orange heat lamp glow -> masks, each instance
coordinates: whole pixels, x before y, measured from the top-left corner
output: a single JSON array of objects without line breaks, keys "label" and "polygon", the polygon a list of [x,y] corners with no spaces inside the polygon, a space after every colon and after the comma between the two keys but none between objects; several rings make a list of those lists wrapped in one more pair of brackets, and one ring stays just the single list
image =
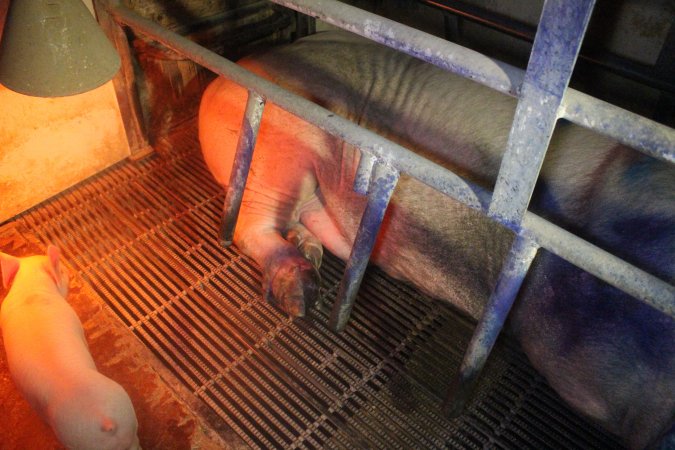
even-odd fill
[{"label": "orange heat lamp glow", "polygon": [[0,206],[0,223],[117,162],[130,154],[114,88],[108,81],[119,71],[120,58],[88,8],[81,0],[0,0],[0,124]]}]

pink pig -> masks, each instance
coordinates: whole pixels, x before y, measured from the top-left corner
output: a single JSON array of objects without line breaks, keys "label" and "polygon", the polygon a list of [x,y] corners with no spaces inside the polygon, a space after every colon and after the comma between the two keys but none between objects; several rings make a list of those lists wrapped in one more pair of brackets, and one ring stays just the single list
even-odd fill
[{"label": "pink pig", "polygon": [[10,289],[0,308],[0,321],[9,368],[13,380],[28,402],[52,428],[60,442],[70,449],[139,449],[136,416],[130,399],[124,389],[117,383],[98,372],[89,350],[79,318],[65,299],[68,291],[68,274],[59,262],[60,253],[57,247],[49,246],[46,255],[18,258],[0,252],[0,264],[3,285]]}]

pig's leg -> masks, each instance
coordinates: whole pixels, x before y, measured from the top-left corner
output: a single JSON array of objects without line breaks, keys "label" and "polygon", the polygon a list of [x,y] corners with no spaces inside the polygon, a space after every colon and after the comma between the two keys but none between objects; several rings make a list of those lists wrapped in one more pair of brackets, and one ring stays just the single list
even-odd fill
[{"label": "pig's leg", "polygon": [[312,307],[319,294],[319,278],[317,269],[301,252],[296,245],[283,237],[281,231],[285,228],[269,224],[265,217],[254,217],[254,223],[244,214],[240,218],[235,235],[234,240],[237,246],[246,254],[254,259],[260,264],[263,274],[263,295],[265,300],[277,306],[291,316],[302,317],[306,315],[308,309]]},{"label": "pig's leg", "polygon": [[[263,293],[265,300],[274,304],[292,316],[304,316],[318,298],[320,281],[316,267],[321,259],[321,248],[316,238],[310,237],[309,232],[296,228],[291,235],[293,243],[284,237],[294,224],[298,224],[298,207],[314,195],[316,183],[310,149],[305,147],[307,139],[299,139],[296,133],[289,136],[288,130],[301,131],[304,125],[295,119],[290,119],[270,104],[265,112],[259,138],[248,179],[234,236],[234,242],[243,252],[257,261],[263,272]],[[307,241],[299,249],[297,239]],[[309,254],[310,260],[304,255]]]},{"label": "pig's leg", "polygon": [[[265,298],[293,316],[304,316],[308,307],[318,298],[319,282],[316,267],[321,256],[316,244],[298,247],[283,237],[293,224],[298,223],[304,205],[310,204],[317,188],[314,166],[316,149],[325,148],[330,142],[321,131],[269,103],[265,108],[234,236],[234,242],[242,252],[255,260],[263,270],[263,294]],[[199,114],[200,141],[205,160],[217,181],[224,185],[228,182],[247,95],[244,89],[224,79],[217,79],[205,92]],[[318,234],[302,220],[306,227],[323,242],[324,237]],[[315,209],[323,207],[317,201]]]},{"label": "pig's leg", "polygon": [[344,261],[348,259],[351,249],[351,243],[344,236],[342,232],[336,225],[333,219],[327,212],[318,195],[315,194],[300,206],[298,213],[301,223],[308,231],[316,239],[331,253]]},{"label": "pig's leg", "polygon": [[[303,202],[294,216],[298,215],[301,221],[290,224],[285,234],[285,239],[298,250],[300,254],[314,269],[314,273],[310,274],[307,269],[305,261],[298,260],[289,249],[266,259],[270,262],[269,268],[266,272],[264,292],[267,300],[277,304],[286,311],[294,315],[305,315],[300,311],[303,304],[306,309],[319,297],[320,277],[319,271],[323,255],[323,244],[334,254],[345,261],[348,257],[351,247],[334,223],[316,194],[312,194],[309,199]],[[276,237],[268,236],[268,244],[279,247],[285,244],[279,242]]]},{"label": "pig's leg", "polygon": [[318,238],[311,233],[305,226],[300,223],[294,223],[286,233],[286,239],[298,248],[300,252],[312,265],[317,271],[320,269],[323,253],[323,248],[321,243]]}]

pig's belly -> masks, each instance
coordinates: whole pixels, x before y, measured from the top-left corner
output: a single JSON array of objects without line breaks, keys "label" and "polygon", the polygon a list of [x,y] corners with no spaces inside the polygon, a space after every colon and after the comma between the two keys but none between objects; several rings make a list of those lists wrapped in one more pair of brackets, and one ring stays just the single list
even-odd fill
[{"label": "pig's belly", "polygon": [[[482,215],[462,205],[458,202],[407,176],[402,176],[387,210],[371,260],[392,277],[408,282],[432,297],[448,301],[475,318],[479,317],[496,280],[501,264],[507,252],[512,239],[510,232],[498,226]],[[352,191],[354,168],[342,161],[324,159],[317,168],[317,176],[325,208],[349,244],[353,243],[366,201],[364,197]]]}]

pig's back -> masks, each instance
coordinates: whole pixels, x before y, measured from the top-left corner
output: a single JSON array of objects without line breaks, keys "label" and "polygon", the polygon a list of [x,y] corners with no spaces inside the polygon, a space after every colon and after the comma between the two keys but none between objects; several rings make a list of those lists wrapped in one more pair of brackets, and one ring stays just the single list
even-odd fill
[{"label": "pig's back", "polygon": [[489,182],[495,178],[499,167],[499,156],[504,149],[515,107],[515,100],[507,96],[367,39],[342,31],[330,31],[316,34],[302,39],[289,46],[280,47],[256,56],[251,60],[242,61],[243,65],[262,71],[273,81],[354,122],[477,181]]}]

